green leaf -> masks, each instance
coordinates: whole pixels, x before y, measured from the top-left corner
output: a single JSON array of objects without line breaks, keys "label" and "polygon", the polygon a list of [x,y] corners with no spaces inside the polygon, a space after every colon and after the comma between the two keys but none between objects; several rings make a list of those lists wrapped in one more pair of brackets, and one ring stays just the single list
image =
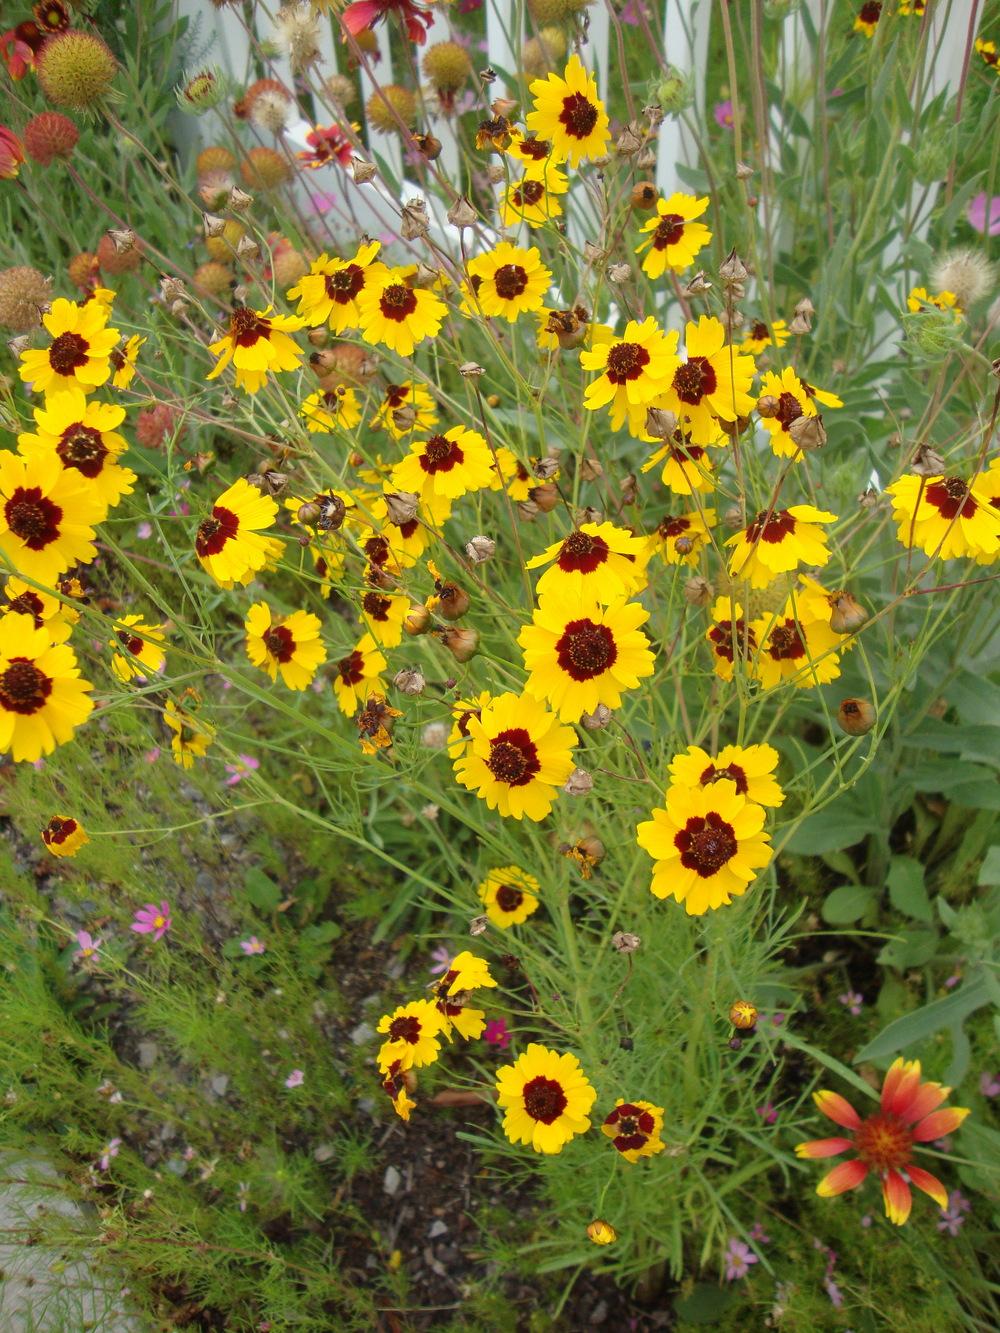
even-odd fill
[{"label": "green leaf", "polygon": [[721,1288],[713,1284],[705,1283],[698,1283],[687,1296],[677,1299],[673,1305],[677,1317],[691,1324],[715,1324],[733,1302],[733,1292],[731,1288]]},{"label": "green leaf", "polygon": [[924,927],[903,929],[882,948],[877,956],[880,963],[895,967],[900,970],[922,965],[930,960],[937,951],[938,936],[935,930]]},{"label": "green leaf", "polygon": [[931,922],[933,915],[929,898],[924,883],[924,869],[920,862],[911,857],[897,856],[892,859],[887,876],[890,900],[893,906],[905,915],[923,922]]},{"label": "green leaf", "polygon": [[979,886],[995,886],[1000,885],[1000,845],[993,845],[988,850],[979,871],[977,882]]},{"label": "green leaf", "polygon": [[853,846],[878,829],[874,817],[842,806],[836,801],[829,807],[806,818],[798,826],[784,844],[780,844],[778,849],[802,855],[820,855],[832,851],[838,851]]},{"label": "green leaf", "polygon": [[258,868],[252,868],[247,873],[244,883],[246,895],[249,902],[261,912],[270,913],[276,909],[281,899],[281,892],[279,886],[268,876]]},{"label": "green leaf", "polygon": [[959,989],[946,997],[935,1000],[892,1022],[858,1052],[854,1058],[855,1065],[867,1061],[880,1062],[899,1052],[925,1040],[935,1032],[961,1022],[971,1013],[987,1004],[989,997],[987,988],[981,976],[968,981]]},{"label": "green leaf", "polygon": [[840,925],[850,924],[861,919],[876,901],[875,891],[860,885],[846,885],[837,888],[827,895],[821,907],[821,913],[827,924]]}]

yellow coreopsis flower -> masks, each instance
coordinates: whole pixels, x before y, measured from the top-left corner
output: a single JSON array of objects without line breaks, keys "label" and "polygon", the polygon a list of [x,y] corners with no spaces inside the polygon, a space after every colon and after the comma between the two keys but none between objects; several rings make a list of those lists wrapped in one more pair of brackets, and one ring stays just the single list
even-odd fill
[{"label": "yellow coreopsis flower", "polygon": [[355,648],[336,663],[336,674],[333,681],[333,687],[341,712],[352,717],[365,702],[373,687],[378,684],[380,675],[387,667],[387,660],[370,634],[365,634],[359,640]]},{"label": "yellow coreopsis flower", "polygon": [[73,625],[80,615],[72,608],[47,591],[33,587],[22,579],[12,575],[7,578],[3,591],[4,602],[0,602],[0,617],[11,614],[23,614],[31,617],[36,628],[45,628],[54,644],[64,642],[70,637]]},{"label": "yellow coreopsis flower", "polygon": [[835,522],[837,515],[808,505],[795,505],[788,508],[758,513],[746,528],[727,540],[726,546],[735,548],[730,558],[729,569],[733,578],[748,579],[752,588],[764,588],[780,574],[794,569],[799,565],[824,566],[830,558],[827,535],[820,524]]},{"label": "yellow coreopsis flower", "polygon": [[609,522],[589,523],[582,524],[567,537],[553,544],[526,562],[527,569],[549,566],[537,581],[536,592],[539,597],[549,593],[571,599],[588,597],[601,604],[607,604],[640,591],[646,584],[646,552],[644,539]]},{"label": "yellow coreopsis flower", "polygon": [[541,139],[550,141],[557,156],[566,158],[574,168],[583,160],[599,158],[605,154],[611,136],[609,119],[603,103],[598,96],[596,80],[584,67],[578,55],[574,53],[570,58],[562,76],[553,73],[530,84],[530,91],[534,101],[533,108],[526,116],[526,126]]},{"label": "yellow coreopsis flower", "polygon": [[671,785],[691,787],[707,787],[721,779],[733,781],[738,794],[759,805],[777,808],[784,802],[784,793],[773,775],[779,760],[778,752],[769,744],[756,744],[748,746],[727,745],[717,755],[712,756],[700,746],[692,745],[672,759],[669,769]]},{"label": "yellow coreopsis flower", "polygon": [[975,42],[975,50],[980,55],[984,62],[1000,78],[1000,53],[994,41],[977,38]]},{"label": "yellow coreopsis flower", "polygon": [[0,453],[0,549],[18,572],[44,585],[53,586],[59,575],[76,564],[89,564],[96,555],[94,526],[106,516],[107,507],[100,495],[76,469],[65,469],[56,451],[41,450],[28,459],[5,450]]},{"label": "yellow coreopsis flower", "polygon": [[493,249],[470,260],[467,266],[474,297],[466,297],[469,312],[479,310],[487,316],[502,317],[512,323],[523,313],[538,310],[542,305],[553,276],[542,262],[540,252],[534,247],[525,250],[505,241],[501,241]]},{"label": "yellow coreopsis flower", "polygon": [[882,14],[883,4],[880,0],[867,0],[861,6],[854,20],[853,29],[869,39],[873,37]]},{"label": "yellow coreopsis flower", "polygon": [[632,435],[644,434],[648,406],[657,404],[667,391],[681,362],[676,353],[678,335],[676,331],[664,332],[651,316],[640,322],[629,321],[622,335],[605,336],[600,330],[596,332],[590,348],[580,351],[580,361],[583,368],[603,372],[584,391],[584,406],[589,410],[596,410],[610,404],[611,428],[617,430],[627,421]]},{"label": "yellow coreopsis flower", "polygon": [[[799,378],[794,369],[787,367],[779,372],[765,372],[762,377],[758,409],[763,424],[769,435],[772,450],[776,457],[802,459],[802,452],[789,432],[789,426],[800,417],[814,417],[817,413],[814,400],[819,401],[818,393]],[[823,393],[825,405],[833,407],[843,406],[841,400],[832,394]],[[772,404],[773,410],[765,414],[763,403],[768,396],[776,401],[776,407]]]},{"label": "yellow coreopsis flower", "polygon": [[302,329],[306,321],[294,316],[271,314],[271,306],[260,312],[243,306],[235,306],[231,314],[228,331],[222,338],[210,344],[209,351],[220,359],[205,380],[215,380],[232,361],[235,371],[235,386],[251,394],[257,393],[266,383],[268,373],[295,370],[301,365],[302,352],[289,334]]},{"label": "yellow coreopsis flower", "polygon": [[456,780],[501,814],[518,819],[525,817],[537,822],[544,819],[573,768],[573,748],[577,737],[571,727],[561,725],[556,716],[528,694],[520,696],[508,692],[491,699],[478,716],[470,716],[467,723],[470,744],[455,762]]},{"label": "yellow coreopsis flower", "polygon": [[684,564],[693,566],[698,563],[702,548],[710,542],[710,529],[716,527],[717,517],[715,508],[708,507],[678,515],[665,515],[648,538],[648,550],[658,551],[665,564],[672,565]]},{"label": "yellow coreopsis flower", "polygon": [[714,671],[722,680],[729,681],[733,678],[736,662],[740,661],[749,670],[749,662],[756,650],[757,644],[755,634],[745,618],[741,604],[726,597],[718,597],[712,609],[712,623],[704,635],[712,650]]},{"label": "yellow coreopsis flower", "polygon": [[910,313],[917,313],[924,309],[931,308],[952,313],[957,320],[961,318],[962,311],[957,298],[953,292],[944,290],[932,295],[923,287],[915,287],[910,292],[907,298],[907,308]]},{"label": "yellow coreopsis flower", "polygon": [[318,327],[326,323],[335,335],[358,328],[361,322],[359,299],[366,290],[388,273],[387,266],[375,259],[381,247],[377,240],[361,244],[353,258],[345,260],[322,253],[312,264],[309,271],[286,294],[289,301],[298,300],[298,314],[309,327]]},{"label": "yellow coreopsis flower", "polygon": [[433,397],[424,385],[415,381],[404,381],[398,384],[387,384],[383,398],[370,422],[372,429],[386,429],[395,440],[413,432],[430,433],[439,422]]},{"label": "yellow coreopsis flower", "polygon": [[364,341],[370,344],[386,346],[402,357],[410,357],[416,347],[425,340],[436,336],[447,313],[447,307],[436,294],[422,287],[410,286],[399,269],[386,269],[367,283],[359,298],[359,321]]},{"label": "yellow coreopsis flower", "polygon": [[756,320],[751,324],[750,329],[739,345],[740,352],[757,356],[770,346],[780,348],[785,345],[788,339],[787,324],[785,320],[777,320],[769,325],[764,320]]},{"label": "yellow coreopsis flower", "polygon": [[537,1152],[557,1154],[576,1135],[586,1132],[591,1125],[588,1115],[596,1098],[596,1091],[586,1077],[576,1056],[556,1052],[532,1042],[513,1065],[503,1066],[497,1072],[496,1085],[499,1105],[505,1112],[503,1127],[510,1142],[529,1145]]},{"label": "yellow coreopsis flower", "polygon": [[378,1025],[377,1031],[387,1036],[378,1054],[378,1068],[385,1073],[398,1062],[399,1071],[426,1066],[434,1062],[440,1053],[440,1038],[444,1025],[443,1017],[432,1000],[418,1000],[399,1007],[391,1014],[383,1016]]},{"label": "yellow coreopsis flower", "polygon": [[186,770],[193,768],[195,758],[203,758],[215,737],[215,728],[196,713],[201,700],[195,692],[188,690],[183,697],[191,704],[182,708],[172,699],[167,700],[164,711],[164,721],[174,734],[171,739],[171,749],[176,764]]},{"label": "yellow coreopsis flower", "polygon": [[137,677],[148,677],[157,673],[165,662],[164,642],[165,638],[161,625],[145,625],[140,615],[129,615],[114,621],[114,636],[109,642],[109,646],[116,651],[111,663],[111,669],[119,681],[125,683]]},{"label": "yellow coreopsis flower", "polygon": [[53,815],[39,834],[47,850],[56,858],[72,858],[90,840],[82,824],[73,817],[64,815]]},{"label": "yellow coreopsis flower", "polygon": [[20,377],[36,392],[51,395],[78,384],[86,393],[105,383],[111,374],[111,354],[120,336],[118,329],[107,327],[110,310],[98,302],[89,302],[81,305],[58,297],[41,320],[52,341],[47,348],[39,350],[30,349],[21,353]]},{"label": "yellow coreopsis flower", "polygon": [[530,227],[536,228],[564,214],[558,196],[566,193],[569,188],[568,176],[549,158],[527,166],[522,177],[507,186],[499,204],[501,222],[504,227],[512,227],[524,220]]},{"label": "yellow coreopsis flower", "polygon": [[644,225],[641,231],[647,235],[636,248],[635,254],[646,252],[642,264],[643,271],[654,280],[660,278],[666,270],[682,271],[690,266],[698,252],[712,240],[712,234],[704,224],[694,220],[704,215],[710,201],[707,196],[700,198],[681,193],[674,193],[667,199],[658,199],[655,214]]},{"label": "yellow coreopsis flower", "polygon": [[111,384],[114,389],[123,389],[128,387],[135,375],[139,351],[147,339],[138,335],[131,335],[123,345],[117,346],[111,351],[110,360],[112,371]]},{"label": "yellow coreopsis flower", "polygon": [[957,476],[941,476],[926,478],[906,473],[885,490],[892,497],[893,517],[896,522],[898,539],[905,546],[922,550],[928,556],[943,559],[970,557],[981,563],[990,563],[1000,550],[1000,513],[981,476],[971,483]]},{"label": "yellow coreopsis flower", "polygon": [[119,458],[127,449],[126,439],[116,431],[125,418],[125,409],[113,404],[87,400],[82,389],[75,384],[46,400],[34,413],[38,428],[36,433],[24,433],[18,436],[19,451],[27,460],[54,453],[65,470],[75,472],[89,484],[87,491],[103,500],[104,513],[119,502],[122,496],[132,492],[136,478],[134,472],[120,465]]},{"label": "yellow coreopsis flower", "polygon": [[686,326],[685,343],[686,360],[677,366],[662,403],[657,404],[675,413],[696,445],[712,444],[719,435],[719,420],[730,422],[749,414],[754,402],[750,389],[755,371],[753,358],[740,352],[726,342],[724,325],[715,317],[701,316],[697,324],[689,321]]},{"label": "yellow coreopsis flower", "polygon": [[381,648],[394,648],[402,641],[405,623],[411,611],[411,602],[409,596],[390,593],[372,589],[361,596],[360,619],[365,629]]},{"label": "yellow coreopsis flower", "polygon": [[655,859],[650,890],[659,898],[672,897],[683,904],[688,915],[699,915],[722,906],[746,891],[758,871],[769,863],[773,854],[764,828],[765,810],[738,793],[734,782],[722,778],[706,787],[691,788],[673,785],[667,790],[665,807],[652,810],[652,818],[637,827],[637,843]]},{"label": "yellow coreopsis flower", "polygon": [[787,680],[798,688],[806,688],[830,682],[840,676],[840,656],[836,650],[843,644],[850,646],[850,637],[834,631],[831,625],[832,599],[817,582],[800,575],[800,586],[793,590],[780,613],[763,615],[750,624],[758,645],[753,663],[753,675],[767,689]]},{"label": "yellow coreopsis flower", "polygon": [[310,433],[331,433],[336,429],[347,431],[353,430],[361,422],[362,414],[355,391],[343,384],[331,390],[321,390],[307,396],[299,408],[299,415],[305,420],[307,429]]},{"label": "yellow coreopsis flower", "polygon": [[320,639],[321,624],[318,617],[301,609],[284,617],[275,617],[266,603],[260,602],[250,607],[245,623],[247,655],[252,664],[266,671],[273,682],[280,676],[287,689],[304,690],[312,681],[318,668],[326,659],[326,651]]},{"label": "yellow coreopsis flower", "polygon": [[536,878],[516,866],[506,866],[491,870],[479,886],[478,893],[490,922],[502,929],[521,924],[539,908],[540,884]]},{"label": "yellow coreopsis flower", "polygon": [[423,501],[441,500],[451,501],[469,492],[490,487],[494,481],[493,456],[483,435],[456,425],[443,434],[434,434],[429,439],[413,441],[407,454],[392,470],[393,485],[400,490],[420,496]]},{"label": "yellow coreopsis flower", "polygon": [[[641,472],[646,473],[662,463],[661,480],[674,494],[685,495],[713,492],[715,488],[714,461],[704,445],[692,443],[692,436],[678,425],[641,466]],[[728,441],[716,423],[715,436],[707,441],[711,446],[724,447]]]},{"label": "yellow coreopsis flower", "polygon": [[434,985],[433,990],[436,997],[436,1006],[443,1019],[443,1034],[450,1039],[453,1028],[467,1041],[481,1036],[485,1026],[485,1012],[467,1005],[463,997],[475,989],[496,987],[497,983],[490,973],[488,962],[467,951],[463,951],[451,960],[446,971]]},{"label": "yellow coreopsis flower", "polygon": [[584,596],[571,599],[556,591],[541,597],[530,624],[522,629],[517,640],[523,650],[528,693],[549,703],[561,719],[573,723],[602,704],[612,709],[620,707],[623,691],[637,687],[641,679],[653,674],[656,663],[647,638],[638,627],[649,619],[649,612],[637,602],[618,600],[605,607]]},{"label": "yellow coreopsis flower", "polygon": [[285,544],[278,539],[262,536],[260,530],[272,525],[278,513],[278,506],[272,498],[260,492],[240,477],[217,499],[210,516],[199,525],[195,542],[195,551],[203,567],[223,588],[230,588],[237,584],[247,584],[260,572],[283,554]]},{"label": "yellow coreopsis flower", "polygon": [[31,615],[8,614],[0,618],[0,753],[9,752],[15,762],[33,762],[67,742],[92,711],[93,703],[88,695],[94,686],[82,679],[75,654],[67,643],[54,643],[44,625],[37,629]]}]

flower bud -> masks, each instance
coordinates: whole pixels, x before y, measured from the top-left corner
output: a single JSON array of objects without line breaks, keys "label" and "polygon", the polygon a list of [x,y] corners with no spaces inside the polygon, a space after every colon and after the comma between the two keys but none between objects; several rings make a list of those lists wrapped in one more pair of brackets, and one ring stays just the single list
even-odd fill
[{"label": "flower bud", "polygon": [[574,768],[563,786],[563,790],[566,794],[574,796],[586,795],[593,789],[594,783],[593,778],[589,772],[580,768]]},{"label": "flower bud", "polygon": [[384,495],[388,518],[394,525],[401,526],[410,522],[416,517],[420,497],[416,493],[402,492],[391,492]]},{"label": "flower bud", "polygon": [[489,925],[489,918],[485,915],[480,915],[475,917],[470,921],[469,928],[470,936],[477,937],[485,933]]},{"label": "flower bud", "polygon": [[411,603],[403,623],[404,632],[412,636],[417,636],[426,632],[430,625],[431,615],[427,607],[420,603]]},{"label": "flower bud", "polygon": [[428,161],[435,161],[442,154],[442,142],[431,134],[425,134],[413,133],[412,139],[419,153]]},{"label": "flower bud", "polygon": [[468,611],[471,604],[471,599],[464,589],[452,582],[446,582],[440,585],[437,595],[438,599],[437,609],[442,617],[451,621],[459,619]]},{"label": "flower bud", "polygon": [[780,409],[780,401],[776,396],[769,394],[764,394],[758,400],[756,406],[757,413],[761,418],[768,419],[777,416]]},{"label": "flower bud", "polygon": [[821,415],[817,414],[813,416],[802,415],[792,420],[787,427],[788,433],[795,444],[802,450],[808,452],[822,447],[827,442],[827,435]]},{"label": "flower bud", "polygon": [[728,528],[735,530],[744,526],[745,520],[739,505],[735,505],[728,506],[723,515],[723,521]]},{"label": "flower bud", "polygon": [[830,626],[835,633],[852,633],[868,621],[868,614],[848,591],[840,591],[831,594],[829,599],[832,607]]},{"label": "flower bud", "polygon": [[691,102],[693,94],[693,77],[672,67],[668,67],[665,76],[656,87],[655,92],[656,103],[665,114],[675,115],[684,110]]},{"label": "flower bud", "polygon": [[654,184],[649,181],[640,181],[633,186],[631,194],[631,205],[634,210],[639,212],[648,211],[655,207],[659,194]]},{"label": "flower bud", "polygon": [[700,575],[696,575],[689,578],[685,583],[682,590],[685,601],[691,606],[702,607],[709,605],[714,597],[714,590],[712,585],[707,579]]},{"label": "flower bud", "polygon": [[612,716],[610,708],[604,704],[598,704],[592,713],[584,713],[580,720],[585,730],[592,731],[602,730],[608,726]]},{"label": "flower bud", "polygon": [[419,668],[413,667],[406,667],[397,672],[393,680],[395,687],[405,694],[411,696],[416,696],[422,693],[426,684],[425,677]]},{"label": "flower bud", "polygon": [[876,713],[874,707],[869,701],[858,698],[850,698],[843,701],[838,709],[837,718],[838,724],[846,734],[854,736],[864,735],[871,731],[876,721]]},{"label": "flower bud", "polygon": [[641,938],[634,934],[629,932],[618,931],[612,937],[611,944],[616,951],[622,954],[631,954],[638,950],[641,944]]},{"label": "flower bud", "polygon": [[587,1226],[587,1237],[595,1244],[603,1246],[613,1243],[617,1238],[617,1233],[614,1227],[608,1222],[602,1219],[596,1219]]},{"label": "flower bud", "polygon": [[466,553],[471,561],[475,564],[485,563],[494,555],[496,547],[495,540],[482,535],[476,535],[465,546]]},{"label": "flower bud", "polygon": [[736,284],[744,283],[749,275],[748,269],[734,248],[729,253],[719,268],[719,275],[725,286],[730,287]]},{"label": "flower bud", "polygon": [[755,1027],[759,1016],[757,1008],[750,1002],[746,1000],[737,1000],[731,1006],[729,1012],[729,1020],[733,1027],[742,1030],[749,1031]]},{"label": "flower bud", "polygon": [[438,637],[444,646],[458,662],[463,663],[470,660],[477,653],[479,645],[479,635],[477,631],[471,628],[447,628],[438,632]]}]

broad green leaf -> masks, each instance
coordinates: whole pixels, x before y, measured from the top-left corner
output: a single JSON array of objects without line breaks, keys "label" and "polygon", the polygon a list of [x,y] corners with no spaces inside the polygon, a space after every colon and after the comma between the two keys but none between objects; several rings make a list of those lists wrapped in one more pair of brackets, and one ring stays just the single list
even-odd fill
[{"label": "broad green leaf", "polygon": [[979,871],[977,883],[981,886],[995,886],[1000,885],[1000,845],[993,845],[988,850]]},{"label": "broad green leaf", "polygon": [[876,901],[876,894],[872,889],[859,885],[846,885],[837,888],[827,895],[821,907],[821,914],[827,923],[833,925],[846,925],[860,920]]},{"label": "broad green leaf", "polygon": [[889,868],[887,879],[891,904],[900,912],[919,921],[930,922],[933,916],[930,902],[924,883],[924,869],[920,862],[910,857],[898,856],[893,858]]},{"label": "broad green leaf", "polygon": [[733,1288],[722,1288],[713,1284],[703,1282],[697,1284],[688,1295],[675,1301],[674,1310],[679,1319],[692,1324],[715,1324],[730,1306],[734,1298]]},{"label": "broad green leaf", "polygon": [[244,883],[244,888],[247,898],[252,905],[262,912],[269,913],[274,911],[281,900],[281,892],[279,886],[268,876],[258,868],[252,868],[247,873]]},{"label": "broad green leaf", "polygon": [[903,970],[921,965],[929,961],[937,951],[938,936],[935,930],[925,927],[903,929],[882,948],[877,956],[879,962]]},{"label": "broad green leaf", "polygon": [[855,1064],[867,1061],[880,1062],[926,1039],[943,1028],[959,1023],[988,1002],[989,996],[986,985],[981,977],[968,980],[960,989],[945,997],[933,1001],[891,1023],[857,1053],[854,1059]]}]

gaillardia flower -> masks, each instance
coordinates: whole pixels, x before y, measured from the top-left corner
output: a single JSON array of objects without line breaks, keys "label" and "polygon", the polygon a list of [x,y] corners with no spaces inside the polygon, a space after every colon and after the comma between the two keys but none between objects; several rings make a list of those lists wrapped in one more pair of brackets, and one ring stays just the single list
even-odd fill
[{"label": "gaillardia flower", "polygon": [[48,851],[55,857],[73,858],[79,850],[90,841],[81,823],[73,817],[64,815],[53,815],[41,832],[41,838]]},{"label": "gaillardia flower", "polygon": [[681,193],[674,193],[667,199],[658,199],[656,207],[656,214],[645,223],[641,231],[648,234],[636,249],[635,254],[646,252],[641,268],[652,279],[660,278],[666,270],[682,271],[692,264],[697,253],[712,240],[712,234],[704,224],[693,220],[702,216],[708,207],[709,201],[707,196],[700,198]]},{"label": "gaillardia flower", "polygon": [[52,304],[51,310],[42,316],[42,323],[53,339],[49,347],[41,350],[27,350],[21,354],[20,376],[34,391],[51,395],[78,383],[86,392],[105,383],[111,374],[110,355],[120,336],[117,329],[107,327],[109,312],[100,302],[87,302],[81,305],[58,297]]},{"label": "gaillardia flower", "polygon": [[378,240],[363,243],[352,258],[346,260],[322,254],[312,264],[309,272],[287,291],[288,301],[298,300],[298,314],[310,328],[326,323],[335,335],[360,326],[359,298],[368,287],[388,273],[387,266],[374,260],[380,249]]},{"label": "gaillardia flower", "polygon": [[772,807],[779,807],[784,802],[784,793],[773,775],[779,760],[778,752],[767,743],[747,746],[727,745],[715,756],[711,756],[700,746],[692,745],[672,759],[669,769],[671,784],[685,787],[707,787],[720,780],[731,780],[735,785],[737,793],[755,804]]},{"label": "gaillardia flower", "polygon": [[830,558],[827,535],[820,524],[835,522],[837,515],[803,504],[758,513],[745,529],[727,540],[726,545],[735,548],[730,558],[729,569],[733,578],[748,579],[752,588],[766,588],[778,575],[794,569],[799,565],[824,566]]},{"label": "gaillardia flower", "polygon": [[146,625],[139,615],[131,614],[114,621],[114,636],[108,643],[115,652],[110,666],[117,679],[125,683],[137,677],[148,677],[157,673],[163,666],[165,659],[163,644],[165,636],[160,625]]},{"label": "gaillardia flower", "polygon": [[199,525],[195,542],[195,551],[203,567],[223,588],[231,588],[236,584],[246,584],[284,552],[284,542],[261,535],[260,530],[272,525],[278,513],[278,506],[272,498],[260,492],[240,477],[217,500],[210,515]]},{"label": "gaillardia flower", "polygon": [[0,549],[19,573],[48,586],[53,586],[59,575],[76,564],[89,564],[95,557],[94,526],[105,517],[107,507],[100,495],[76,469],[65,469],[57,453],[43,450],[29,459],[3,450],[0,454]]},{"label": "gaillardia flower", "polygon": [[100,496],[105,512],[133,489],[136,478],[134,473],[119,464],[119,459],[127,447],[125,438],[116,432],[125,417],[125,409],[116,405],[88,400],[81,388],[75,384],[46,400],[43,406],[34,410],[38,433],[24,433],[18,436],[19,453],[27,459],[55,453],[65,470],[74,472],[86,480],[88,494]]},{"label": "gaillardia flower", "polygon": [[820,1182],[816,1191],[822,1198],[831,1197],[860,1186],[871,1171],[881,1182],[886,1216],[893,1224],[904,1225],[911,1211],[910,1183],[927,1194],[943,1209],[947,1207],[948,1193],[934,1175],[912,1163],[914,1147],[940,1139],[957,1129],[969,1113],[968,1109],[941,1107],[951,1090],[937,1083],[921,1081],[921,1063],[898,1058],[894,1061],[884,1077],[878,1112],[862,1118],[844,1097],[829,1091],[818,1091],[812,1095],[819,1111],[850,1134],[796,1145],[796,1154],[802,1158],[825,1158],[852,1151],[855,1156],[833,1168]]},{"label": "gaillardia flower", "polygon": [[536,582],[537,596],[552,594],[572,600],[584,597],[605,605],[631,595],[645,587],[646,546],[644,539],[609,522],[586,522],[560,541],[553,544],[526,562],[527,569],[549,566]]},{"label": "gaillardia flower", "polygon": [[263,601],[250,607],[245,623],[247,655],[252,664],[266,671],[273,682],[279,675],[288,689],[304,690],[312,681],[318,668],[326,659],[326,651],[320,639],[321,621],[313,614],[300,609],[284,617],[276,617]]},{"label": "gaillardia flower", "polygon": [[688,915],[700,915],[730,902],[732,897],[744,894],[758,871],[769,863],[773,854],[764,827],[765,810],[738,793],[734,782],[722,778],[706,787],[690,788],[673,785],[666,792],[666,807],[652,810],[652,819],[637,826],[637,843],[654,858],[651,892],[659,898],[671,897],[684,904]]},{"label": "gaillardia flower", "polygon": [[378,1053],[378,1067],[384,1074],[398,1061],[400,1070],[423,1067],[434,1062],[440,1053],[440,1038],[444,1027],[444,1021],[434,1002],[429,1000],[418,1000],[399,1007],[392,1013],[381,1018],[377,1030],[387,1036]]},{"label": "gaillardia flower", "polygon": [[626,1102],[618,1097],[614,1110],[606,1117],[601,1127],[603,1133],[612,1139],[613,1145],[625,1160],[634,1163],[644,1157],[651,1157],[662,1151],[665,1146],[660,1137],[663,1125],[664,1109],[646,1101]]},{"label": "gaillardia flower", "polygon": [[385,269],[367,282],[358,299],[360,325],[364,341],[370,344],[386,346],[402,357],[410,357],[418,344],[436,336],[447,313],[447,307],[436,294],[422,287],[409,285],[401,269]]},{"label": "gaillardia flower", "polygon": [[927,556],[943,559],[971,557],[982,563],[993,558],[1000,549],[1000,511],[993,505],[991,496],[981,476],[971,483],[955,476],[922,477],[906,473],[885,490],[891,497],[899,541],[906,547],[921,549]]},{"label": "gaillardia flower", "polygon": [[236,306],[231,313],[228,332],[220,339],[210,344],[209,351],[220,358],[205,380],[217,378],[232,361],[235,371],[236,386],[254,395],[265,385],[268,373],[296,370],[301,364],[301,351],[289,334],[304,328],[305,320],[294,316],[271,314],[271,306],[260,312],[243,306]]},{"label": "gaillardia flower", "polygon": [[637,602],[617,601],[605,607],[584,596],[571,600],[555,591],[541,597],[530,624],[522,629],[517,639],[524,652],[527,692],[549,703],[562,720],[573,722],[602,704],[612,709],[620,707],[623,691],[637,687],[641,678],[652,675],[656,665],[647,637],[638,628],[649,619],[649,612]]},{"label": "gaillardia flower", "polygon": [[502,929],[523,923],[539,907],[540,884],[536,878],[516,866],[506,866],[491,870],[479,887],[478,892],[490,922]]},{"label": "gaillardia flower", "polygon": [[455,762],[456,779],[502,815],[539,821],[547,816],[559,790],[573,769],[572,751],[577,738],[571,727],[561,725],[556,716],[528,694],[519,696],[509,692],[497,696],[484,706],[479,717],[471,716],[467,722],[470,744]]},{"label": "gaillardia flower", "polygon": [[574,168],[583,160],[599,158],[605,154],[610,138],[610,124],[604,105],[598,96],[596,80],[584,67],[575,52],[570,58],[562,76],[553,73],[530,84],[530,91],[534,101],[533,109],[527,114],[526,125],[538,138],[549,141],[557,157],[567,159]]},{"label": "gaillardia flower", "polygon": [[33,762],[71,739],[77,727],[86,720],[94,706],[87,693],[94,687],[82,679],[73,649],[67,643],[54,643],[44,627],[36,628],[31,615],[9,614],[0,619],[0,753],[10,752],[15,762]]},{"label": "gaillardia flower", "polygon": [[538,248],[522,249],[502,240],[493,249],[470,260],[467,266],[475,295],[475,301],[469,300],[470,310],[480,309],[484,315],[504,318],[512,323],[522,314],[540,309],[552,279],[552,273],[543,265]]},{"label": "gaillardia flower", "polygon": [[596,1098],[596,1091],[588,1081],[575,1056],[556,1052],[532,1042],[514,1064],[501,1067],[497,1072],[496,1083],[499,1105],[506,1111],[502,1127],[510,1142],[531,1145],[535,1151],[550,1154],[558,1153],[575,1135],[585,1133],[591,1125],[588,1115]]},{"label": "gaillardia flower", "polygon": [[685,343],[686,360],[676,368],[662,405],[674,412],[689,432],[693,443],[701,445],[713,443],[718,436],[718,420],[732,422],[749,414],[754,401],[750,391],[755,368],[753,358],[739,352],[726,342],[724,325],[715,317],[701,316],[697,324],[689,321],[686,326]]},{"label": "gaillardia flower", "polygon": [[618,430],[627,421],[632,435],[644,434],[647,408],[666,394],[681,362],[676,353],[678,334],[674,331],[664,332],[651,316],[641,322],[629,321],[622,336],[610,335],[601,330],[596,331],[590,350],[581,350],[580,363],[586,370],[601,370],[602,374],[585,389],[584,406],[589,410],[597,410],[609,404],[612,430]]}]

